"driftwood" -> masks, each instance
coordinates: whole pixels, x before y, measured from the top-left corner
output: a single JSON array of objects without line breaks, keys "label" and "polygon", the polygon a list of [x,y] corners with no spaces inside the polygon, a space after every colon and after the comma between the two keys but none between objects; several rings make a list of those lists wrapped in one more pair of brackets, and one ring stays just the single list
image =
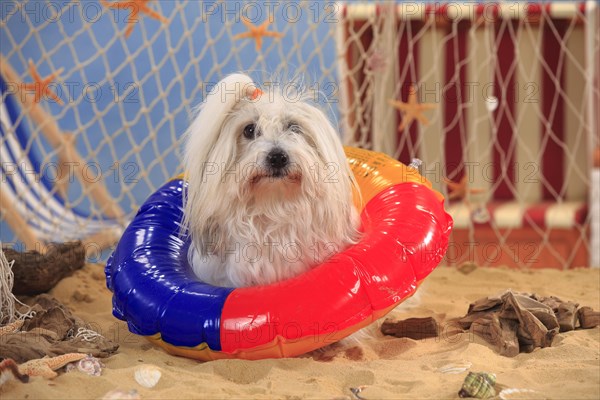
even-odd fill
[{"label": "driftwood", "polygon": [[564,301],[554,296],[546,297],[525,293],[515,293],[508,291],[503,294],[480,299],[469,305],[468,314],[456,321],[465,330],[470,329],[476,334],[495,347],[496,351],[501,355],[513,357],[522,352],[530,352],[539,347],[549,347],[558,333],[577,329],[577,318],[581,328],[596,327],[600,319],[600,314],[587,307],[578,308],[579,304],[569,301]]},{"label": "driftwood", "polygon": [[85,322],[75,315],[66,307],[49,295],[43,294],[34,299],[35,304],[32,309],[36,313],[31,319],[27,319],[19,331],[0,335],[0,359],[13,359],[16,363],[21,363],[46,356],[56,356],[69,353],[83,353],[90,354],[96,357],[106,357],[118,350],[118,344],[95,332],[87,330],[88,326]]},{"label": "driftwood", "polygon": [[472,322],[472,328],[473,332],[481,337],[489,343],[495,346],[496,352],[504,356],[513,357],[520,353],[519,342],[517,335],[517,323],[512,320],[500,319],[496,313],[488,313]]},{"label": "driftwood", "polygon": [[558,320],[551,307],[534,299],[524,294],[508,292],[502,297],[504,301],[502,309],[498,315],[501,320],[512,320],[517,328],[516,332],[519,342],[521,352],[532,352],[535,348],[539,347],[543,348],[551,346],[555,337],[558,333],[560,328]]},{"label": "driftwood", "polygon": [[410,318],[405,320],[397,321],[386,319],[381,326],[381,331],[383,334],[401,338],[405,337],[417,340],[436,337],[438,336],[438,325],[435,319],[431,317],[425,318]]},{"label": "driftwood", "polygon": [[578,315],[577,310],[578,304],[569,301],[561,304],[556,312],[557,317],[560,327],[560,332],[570,331],[575,329],[577,325],[577,317]]},{"label": "driftwood", "polygon": [[600,325],[600,312],[595,311],[591,308],[586,306],[587,307],[582,307],[578,310],[577,314],[579,321],[580,327],[584,329],[593,328]]},{"label": "driftwood", "polygon": [[[554,338],[559,331],[559,323],[553,308],[558,309],[561,300],[554,298],[543,299],[530,294],[507,291],[501,295],[479,299],[469,306],[468,314],[457,321],[463,329],[469,329],[495,347],[496,352],[504,356],[513,357],[522,352],[531,352],[537,347],[550,347]],[[538,300],[547,300],[543,302]]]},{"label": "driftwood", "polygon": [[14,275],[14,280],[13,293],[16,295],[35,295],[46,292],[54,287],[59,281],[73,272],[83,267],[85,262],[85,249],[81,242],[69,242],[63,243],[50,244],[44,255],[34,250],[23,252],[19,252],[9,248],[4,248],[3,250],[9,262],[15,260],[12,268]]}]

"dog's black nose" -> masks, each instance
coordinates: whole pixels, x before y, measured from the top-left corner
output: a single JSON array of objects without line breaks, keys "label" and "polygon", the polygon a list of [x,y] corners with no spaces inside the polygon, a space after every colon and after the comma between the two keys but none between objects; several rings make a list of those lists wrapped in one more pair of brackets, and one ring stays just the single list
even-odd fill
[{"label": "dog's black nose", "polygon": [[289,162],[289,158],[286,152],[280,149],[273,149],[267,156],[267,161],[270,167],[275,170],[280,170],[286,167]]}]

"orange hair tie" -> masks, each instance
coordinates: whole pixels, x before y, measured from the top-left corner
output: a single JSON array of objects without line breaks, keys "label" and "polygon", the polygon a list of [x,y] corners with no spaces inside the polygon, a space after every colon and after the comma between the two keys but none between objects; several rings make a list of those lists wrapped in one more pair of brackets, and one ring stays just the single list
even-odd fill
[{"label": "orange hair tie", "polygon": [[254,100],[258,98],[259,96],[263,94],[263,93],[264,92],[257,88],[255,88],[255,89],[251,94],[249,97],[250,100]]}]

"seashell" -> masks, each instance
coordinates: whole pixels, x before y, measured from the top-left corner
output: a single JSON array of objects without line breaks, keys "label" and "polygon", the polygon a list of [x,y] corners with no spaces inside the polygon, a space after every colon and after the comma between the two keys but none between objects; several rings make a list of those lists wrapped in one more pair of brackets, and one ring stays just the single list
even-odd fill
[{"label": "seashell", "polygon": [[362,386],[356,387],[351,387],[350,390],[353,395],[355,399],[361,400],[365,400],[366,399],[359,394],[368,387],[365,385]]},{"label": "seashell", "polygon": [[496,378],[495,374],[487,373],[483,372],[479,373],[469,372],[464,381],[461,389],[458,394],[462,398],[468,397],[485,399],[496,395],[494,387],[496,382]]},{"label": "seashell", "polygon": [[486,105],[487,110],[491,112],[495,111],[497,108],[499,104],[499,102],[498,98],[494,96],[491,96],[485,99]]},{"label": "seashell", "polygon": [[91,376],[100,376],[102,372],[103,364],[96,358],[89,355],[83,359],[79,360],[76,365],[78,370],[87,374]]},{"label": "seashell", "polygon": [[65,372],[69,373],[74,371],[77,370],[77,363],[70,363],[65,366]]},{"label": "seashell", "polygon": [[534,390],[529,389],[513,388],[506,388],[501,391],[498,396],[500,399],[505,400],[531,399],[548,399],[543,394]]},{"label": "seashell", "polygon": [[144,387],[148,388],[152,388],[157,384],[161,377],[161,372],[159,368],[153,365],[142,365],[136,369],[134,375],[135,379],[138,383]]},{"label": "seashell", "polygon": [[456,374],[461,373],[471,368],[472,364],[472,363],[467,361],[463,361],[461,362],[448,364],[438,368],[435,370],[438,372],[446,374]]},{"label": "seashell", "polygon": [[115,389],[108,392],[100,399],[103,400],[142,400],[136,389],[132,389],[128,391],[119,389]]}]

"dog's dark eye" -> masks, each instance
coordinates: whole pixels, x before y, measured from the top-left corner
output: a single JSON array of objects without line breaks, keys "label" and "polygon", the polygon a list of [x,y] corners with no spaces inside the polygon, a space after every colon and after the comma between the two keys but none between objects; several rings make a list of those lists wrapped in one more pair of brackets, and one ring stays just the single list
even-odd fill
[{"label": "dog's dark eye", "polygon": [[297,123],[293,122],[289,122],[287,128],[289,130],[290,130],[295,133],[302,133],[302,128]]},{"label": "dog's dark eye", "polygon": [[244,128],[243,135],[246,139],[251,139],[249,140],[256,138],[257,135],[258,137],[258,132],[256,128],[255,124],[249,124]]}]

